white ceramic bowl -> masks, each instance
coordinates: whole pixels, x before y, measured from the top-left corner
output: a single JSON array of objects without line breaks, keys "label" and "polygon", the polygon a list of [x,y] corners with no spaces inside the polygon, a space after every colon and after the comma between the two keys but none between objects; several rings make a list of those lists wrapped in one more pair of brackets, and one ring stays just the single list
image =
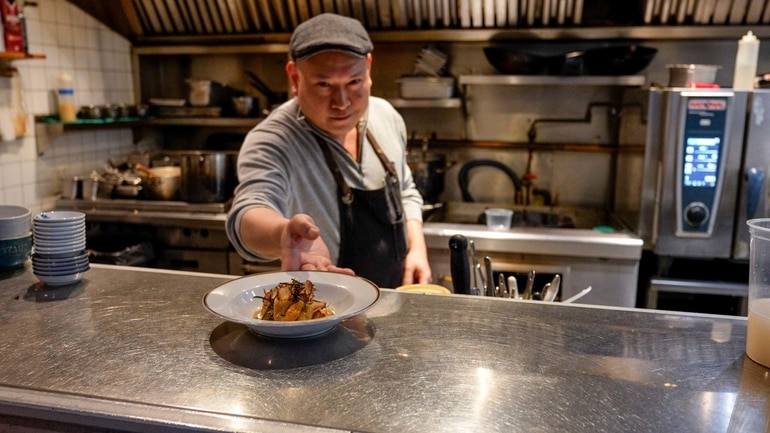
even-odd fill
[{"label": "white ceramic bowl", "polygon": [[[317,271],[293,271],[291,272],[273,272],[246,276],[223,283],[209,291],[203,298],[203,304],[212,313],[232,322],[243,324],[256,333],[272,337],[293,338],[316,336],[331,330],[342,320],[362,313],[372,306],[380,297],[379,287],[364,278],[336,273]],[[290,282],[293,278],[301,281],[310,280],[316,288],[315,299],[326,302],[335,314],[327,317],[309,320],[286,322],[255,319],[252,314],[261,308],[264,290],[273,288],[282,282]]]},{"label": "white ceramic bowl", "polygon": [[41,275],[35,274],[38,279],[42,282],[48,285],[53,286],[57,286],[73,284],[81,280],[85,272],[77,272],[64,275]]},{"label": "white ceramic bowl", "polygon": [[13,239],[26,236],[31,229],[31,215],[30,210],[24,207],[11,205],[0,205],[0,239]]},{"label": "white ceramic bowl", "polygon": [[85,213],[74,211],[48,211],[37,214],[33,217],[33,222],[36,224],[49,224],[53,225],[58,224],[72,224],[78,222],[85,221]]}]

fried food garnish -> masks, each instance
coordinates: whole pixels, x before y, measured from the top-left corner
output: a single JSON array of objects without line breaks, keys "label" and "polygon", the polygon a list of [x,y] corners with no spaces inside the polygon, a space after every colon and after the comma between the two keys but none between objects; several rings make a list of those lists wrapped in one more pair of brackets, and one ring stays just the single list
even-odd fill
[{"label": "fried food garnish", "polygon": [[254,312],[253,317],[261,320],[290,321],[308,320],[330,316],[335,314],[325,302],[314,299],[315,287],[311,281],[307,280],[303,283],[293,278],[291,282],[282,282],[270,290],[265,289],[261,309]]}]

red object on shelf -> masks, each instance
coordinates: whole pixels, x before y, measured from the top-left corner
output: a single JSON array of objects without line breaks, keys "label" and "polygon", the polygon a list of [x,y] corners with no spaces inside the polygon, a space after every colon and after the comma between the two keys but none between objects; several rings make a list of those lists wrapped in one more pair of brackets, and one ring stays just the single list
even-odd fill
[{"label": "red object on shelf", "polygon": [[711,88],[713,89],[720,88],[720,85],[713,83],[707,83],[693,82],[687,87],[694,88]]},{"label": "red object on shelf", "polygon": [[2,16],[3,30],[3,35],[6,51],[15,52],[25,52],[22,17],[20,11],[20,6],[21,0],[0,0],[0,15]]}]

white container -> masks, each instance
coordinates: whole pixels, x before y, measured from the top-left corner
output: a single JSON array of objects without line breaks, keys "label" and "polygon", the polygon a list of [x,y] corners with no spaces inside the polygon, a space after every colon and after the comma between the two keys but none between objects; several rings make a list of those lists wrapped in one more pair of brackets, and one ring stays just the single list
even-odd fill
[{"label": "white container", "polygon": [[57,95],[60,121],[65,122],[75,122],[77,119],[77,111],[74,93],[73,80],[71,76],[66,73],[62,73],[58,78],[58,84]]},{"label": "white container", "polygon": [[402,77],[397,80],[400,90],[401,97],[407,99],[440,99],[451,98],[454,94],[454,86],[455,80],[451,77],[418,77]]},{"label": "white container", "polygon": [[751,236],[750,245],[750,260],[748,310],[746,345],[746,354],[754,361],[766,367],[770,367],[770,218],[748,220],[749,231]]},{"label": "white container", "polygon": [[754,88],[754,81],[757,71],[757,66],[759,51],[759,46],[760,42],[752,32],[748,30],[748,33],[741,38],[738,44],[733,82],[733,88],[741,90],[750,90]]},{"label": "white container", "polygon": [[490,208],[485,210],[486,222],[487,228],[497,231],[505,231],[510,229],[513,215],[513,211],[509,209],[499,208]]},{"label": "white container", "polygon": [[188,100],[191,106],[206,106],[210,104],[211,81],[207,80],[187,79],[186,81],[189,87],[189,95]]}]

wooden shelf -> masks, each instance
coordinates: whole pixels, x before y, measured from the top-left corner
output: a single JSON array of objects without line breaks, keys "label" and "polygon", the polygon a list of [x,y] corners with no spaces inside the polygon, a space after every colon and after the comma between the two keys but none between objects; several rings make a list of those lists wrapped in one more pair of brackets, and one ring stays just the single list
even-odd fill
[{"label": "wooden shelf", "polygon": [[41,54],[35,54],[19,52],[0,51],[0,61],[24,60],[25,59],[45,59],[46,56]]}]

